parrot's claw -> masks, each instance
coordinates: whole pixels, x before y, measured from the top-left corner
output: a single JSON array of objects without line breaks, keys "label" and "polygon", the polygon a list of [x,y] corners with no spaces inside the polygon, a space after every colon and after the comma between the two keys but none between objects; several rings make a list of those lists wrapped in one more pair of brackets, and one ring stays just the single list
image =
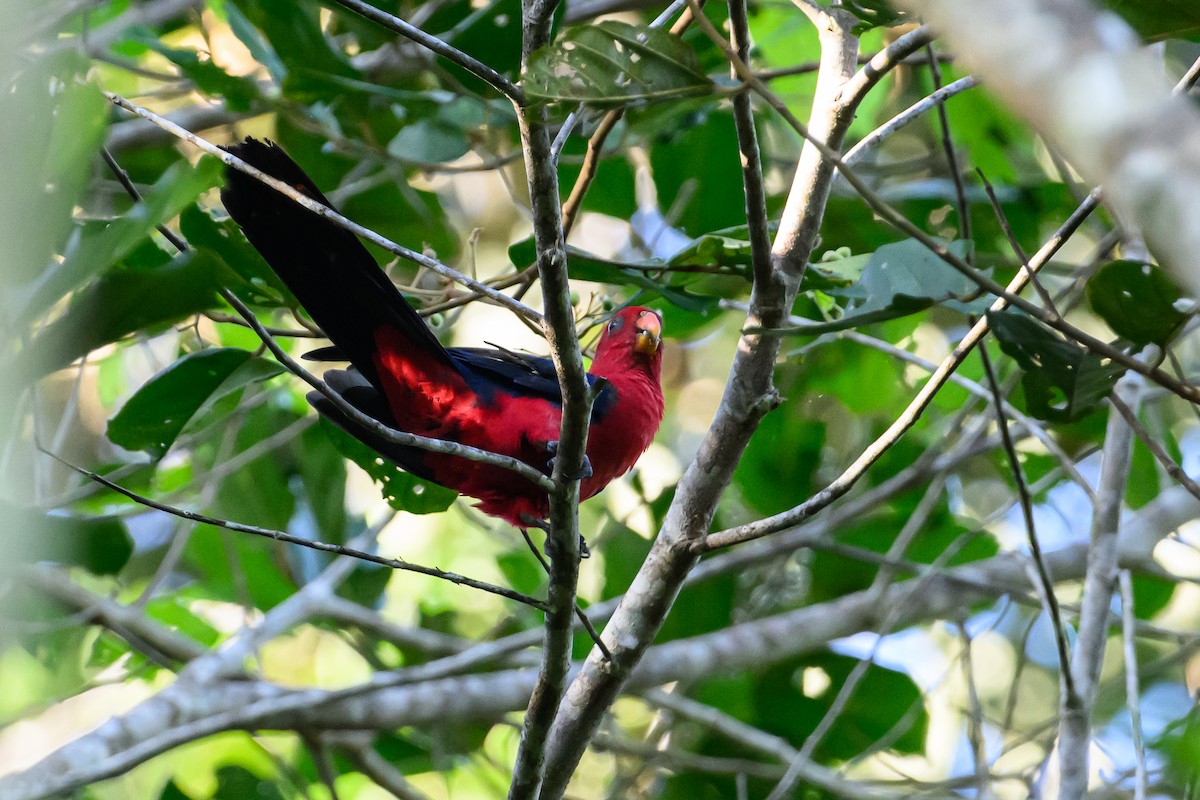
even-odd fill
[{"label": "parrot's claw", "polygon": [[[588,456],[585,453],[580,470],[575,475],[565,475],[564,477],[567,481],[584,480],[593,477],[594,471]],[[551,456],[547,463],[548,469],[553,472],[555,465],[557,452],[559,444],[557,440],[546,443],[546,450]]]},{"label": "parrot's claw", "polygon": [[[586,559],[590,557],[591,553],[584,537],[580,534],[579,539],[579,559]],[[555,552],[556,548],[554,544],[554,539],[548,535],[543,548],[547,556],[553,560],[556,557]]]},{"label": "parrot's claw", "polygon": [[[527,513],[521,515],[521,522],[528,527],[538,528],[547,534],[544,546],[544,551],[548,557],[554,558],[554,539],[550,536],[551,530],[551,525],[547,520],[543,520]],[[582,533],[579,538],[579,556],[582,560],[590,557],[590,550]]]}]

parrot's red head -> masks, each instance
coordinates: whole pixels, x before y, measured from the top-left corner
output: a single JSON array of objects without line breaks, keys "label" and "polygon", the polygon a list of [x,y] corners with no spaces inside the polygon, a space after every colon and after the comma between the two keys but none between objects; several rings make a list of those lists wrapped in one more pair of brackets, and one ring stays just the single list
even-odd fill
[{"label": "parrot's red head", "polygon": [[597,346],[592,372],[598,375],[605,375],[616,369],[633,369],[645,372],[658,382],[660,376],[662,352],[662,319],[659,312],[645,307],[627,307],[614,314],[607,324]]}]

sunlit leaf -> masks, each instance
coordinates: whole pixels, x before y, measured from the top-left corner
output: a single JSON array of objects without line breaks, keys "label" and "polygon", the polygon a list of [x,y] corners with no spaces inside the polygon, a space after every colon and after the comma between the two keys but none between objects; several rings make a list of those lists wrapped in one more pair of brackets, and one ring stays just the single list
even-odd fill
[{"label": "sunlit leaf", "polygon": [[454,491],[414,476],[384,458],[334,425],[323,420],[322,425],[340,452],[364,470],[380,485],[385,500],[394,508],[416,514],[438,513],[447,509],[458,495]]}]

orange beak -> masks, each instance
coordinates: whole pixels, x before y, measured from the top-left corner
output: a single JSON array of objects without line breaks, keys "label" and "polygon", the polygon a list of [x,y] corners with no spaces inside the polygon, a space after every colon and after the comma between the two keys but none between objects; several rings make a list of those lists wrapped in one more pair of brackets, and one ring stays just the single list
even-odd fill
[{"label": "orange beak", "polygon": [[661,344],[662,322],[660,317],[656,312],[649,311],[641,313],[635,324],[636,334],[633,348],[635,352],[652,355],[657,352]]}]

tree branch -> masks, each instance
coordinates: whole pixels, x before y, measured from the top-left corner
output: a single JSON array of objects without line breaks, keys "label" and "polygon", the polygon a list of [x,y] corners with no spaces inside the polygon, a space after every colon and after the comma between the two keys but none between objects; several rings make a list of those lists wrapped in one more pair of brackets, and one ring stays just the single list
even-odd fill
[{"label": "tree branch", "polygon": [[[594,391],[589,386],[574,322],[557,173],[546,109],[516,106],[532,207],[534,236],[545,314],[543,326],[558,377],[563,401],[560,430],[553,476],[557,488],[549,494],[550,510],[547,541],[550,564],[541,666],[526,712],[508,797],[512,800],[531,800],[537,796],[542,781],[546,742],[568,679],[580,555],[580,532],[578,512],[580,486],[578,478],[584,464]],[[522,0],[522,63],[550,41],[553,10],[558,0]]]},{"label": "tree branch", "polygon": [[[464,654],[380,677],[366,686],[337,691],[284,689],[262,682],[236,680],[214,685],[199,693],[191,686],[172,685],[127,714],[78,739],[26,771],[0,779],[0,796],[13,800],[48,798],[127,770],[167,748],[227,729],[363,730],[493,719],[526,706],[537,674],[530,667],[455,678],[436,678],[446,661],[466,659]],[[947,570],[923,580],[894,584],[882,597],[870,590],[651,648],[629,679],[626,691],[638,691],[673,681],[690,681],[761,668],[825,647],[830,641],[874,629],[890,608],[903,609],[897,627],[956,614],[969,605],[991,600],[1009,591],[1028,593],[1031,587],[1020,555],[1006,554]],[[1148,553],[1167,533],[1200,514],[1200,502],[1180,488],[1171,488],[1124,520],[1118,540],[1120,563],[1134,570],[1155,567]],[[1077,580],[1086,574],[1087,545],[1077,544],[1047,554],[1047,567],[1057,581]],[[173,699],[180,690],[192,693],[186,706]],[[229,658],[245,658],[244,649]]]},{"label": "tree branch", "polygon": [[1195,198],[1200,195],[1200,114],[1185,97],[1176,96],[1162,72],[1161,61],[1143,47],[1137,36],[1114,12],[1100,11],[1084,0],[1014,0],[1000,4],[984,0],[896,0],[898,5],[919,14],[942,33],[997,96],[1051,140],[1092,184],[1106,186],[1106,195],[1121,215],[1133,221],[1158,259],[1190,286],[1194,294],[1200,291],[1200,270],[1194,256],[1200,249],[1200,219],[1195,212]]},{"label": "tree branch", "polygon": [[517,106],[525,105],[524,95],[520,88],[507,78],[482,62],[404,20],[360,0],[331,0],[347,9],[411,40],[468,71],[506,96]]},{"label": "tree branch", "polygon": [[[696,559],[691,544],[706,533],[719,499],[750,437],[764,414],[780,402],[771,380],[779,342],[751,333],[743,334],[718,413],[697,454],[685,472],[659,534],[628,591],[603,633],[614,658],[607,661],[592,653],[568,691],[550,737],[542,798],[558,800],[605,711],[610,707],[654,637]],[[812,247],[828,193],[832,171],[818,153],[804,147],[784,224],[807,233],[774,242],[775,267],[766,282],[756,281],[752,289],[750,323],[770,326],[782,318],[789,308]],[[815,127],[827,133],[830,142],[839,143],[854,111],[835,102],[838,90],[853,72],[856,42],[841,11],[829,12],[834,24],[822,31],[822,66],[813,114]],[[688,0],[696,24],[711,31],[712,27],[694,0]],[[805,219],[785,221],[789,213]]]},{"label": "tree branch", "polygon": [[[1105,435],[1104,457],[1093,516],[1091,536],[1077,640],[1071,663],[1071,674],[1076,690],[1075,697],[1065,696],[1061,713],[1058,747],[1060,781],[1059,800],[1077,800],[1087,793],[1091,716],[1106,646],[1113,592],[1116,586],[1119,555],[1118,533],[1131,463],[1133,436],[1132,429],[1118,410],[1112,409]],[[1130,410],[1136,410],[1139,400],[1139,382],[1134,375],[1119,380],[1114,392]]]}]

